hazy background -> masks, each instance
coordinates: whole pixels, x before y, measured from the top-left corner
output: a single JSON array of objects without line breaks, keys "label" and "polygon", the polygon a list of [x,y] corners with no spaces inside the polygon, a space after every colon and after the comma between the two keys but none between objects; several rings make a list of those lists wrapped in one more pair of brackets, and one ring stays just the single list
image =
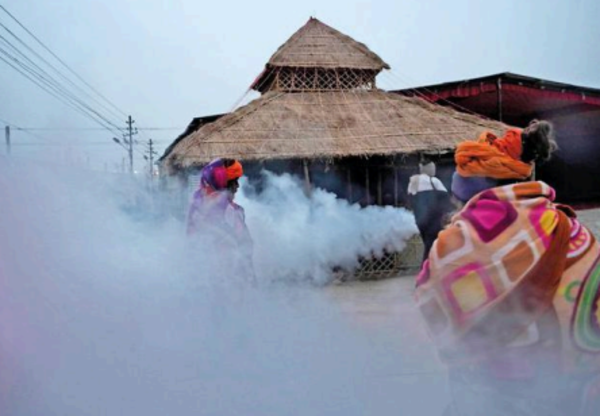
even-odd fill
[{"label": "hazy background", "polygon": [[[401,243],[401,239],[414,233],[414,222],[404,209],[380,208],[359,211],[318,190],[310,202],[289,177],[273,178],[263,198],[239,198],[247,205],[248,225],[254,233],[257,287],[244,284],[244,276],[231,276],[230,263],[218,268],[210,267],[216,252],[199,248],[185,237],[185,225],[172,218],[153,220],[127,208],[133,197],[144,200],[143,187],[132,188],[122,177],[72,168],[0,159],[0,185],[3,207],[0,223],[0,410],[1,416],[162,415],[383,415],[400,414],[439,415],[449,401],[444,369],[440,366],[411,297],[412,278],[392,291],[371,284],[358,291],[347,285],[327,287],[297,284],[288,274],[320,272],[337,260],[348,262],[353,253]],[[284,190],[288,198],[271,201]],[[283,204],[298,205],[285,211]],[[279,203],[279,210],[265,209]],[[375,303],[385,297],[385,306]]]},{"label": "hazy background", "polygon": [[[153,137],[160,153],[187,125],[193,117],[229,111],[237,103],[274,51],[312,16],[366,44],[392,66],[392,72],[379,77],[379,86],[387,89],[466,79],[506,71],[591,87],[600,87],[600,50],[595,43],[600,37],[600,3],[592,0],[507,0],[503,1],[441,0],[360,1],[352,0],[287,2],[259,0],[253,1],[67,0],[53,1],[31,0],[2,0],[2,4],[80,75],[114,103],[123,113],[132,115],[139,126],[161,128],[142,132],[137,138],[141,143]],[[13,131],[13,156],[36,160],[50,160],[63,165],[77,164],[98,170],[119,170],[126,152],[111,140],[114,134],[108,131],[68,130],[75,127],[100,127],[64,105],[0,61],[0,118],[20,127],[62,129],[66,130]],[[0,20],[27,41],[31,40],[0,9]],[[140,169],[143,147],[140,143],[136,152],[136,167]],[[108,116],[117,125],[124,125],[125,116]]]},{"label": "hazy background", "polygon": [[[378,313],[352,308],[369,294],[366,288],[355,301],[331,291],[286,285],[256,291],[231,285],[219,274],[203,269],[203,254],[186,246],[181,222],[146,223],[122,211],[136,186],[119,177],[89,171],[119,170],[126,152],[112,141],[113,131],[93,130],[100,126],[68,108],[0,61],[0,122],[30,129],[26,132],[13,129],[13,159],[4,157],[4,137],[0,138],[0,400],[1,415],[186,415],[295,415],[440,414],[448,401],[445,378],[410,299],[411,281],[401,293],[392,293],[394,308],[383,327]],[[131,114],[143,128],[137,140],[155,139],[160,153],[193,117],[229,111],[237,103],[273,52],[312,16],[366,44],[392,66],[392,74],[379,77],[379,86],[389,89],[462,79],[506,71],[600,88],[599,3],[595,1],[383,1],[223,2],[135,0],[66,0],[58,1],[5,0],[1,3],[71,67],[118,107],[123,114],[105,114],[113,123],[124,126],[125,116]],[[386,246],[378,237],[392,231],[409,236],[415,228],[400,210],[370,209],[361,214],[323,194],[313,200],[282,201],[294,205],[294,211],[268,210],[272,203],[239,198],[247,206],[249,225],[257,236],[257,264],[266,275],[294,268],[304,274],[324,269],[333,255],[350,259],[349,246],[371,229],[372,249]],[[0,22],[42,53],[41,49],[0,9]],[[285,180],[276,182],[275,195],[300,196]],[[314,246],[331,248],[327,258],[319,258]],[[136,168],[141,168],[141,145],[136,148]],[[343,227],[331,219],[344,219],[356,227]],[[395,220],[398,228],[375,228]],[[327,238],[344,242],[337,248]]]}]

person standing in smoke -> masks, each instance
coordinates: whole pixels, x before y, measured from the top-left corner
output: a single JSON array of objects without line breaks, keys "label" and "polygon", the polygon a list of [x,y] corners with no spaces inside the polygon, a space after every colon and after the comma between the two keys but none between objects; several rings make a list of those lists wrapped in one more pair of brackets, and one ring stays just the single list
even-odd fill
[{"label": "person standing in smoke", "polygon": [[453,402],[446,415],[577,416],[600,415],[600,247],[594,236],[578,220],[572,208],[554,203],[555,191],[543,182],[531,181],[534,163],[546,162],[557,148],[551,123],[534,120],[526,129],[509,129],[502,138],[487,132],[476,142],[464,142],[458,145],[455,155],[457,170],[452,183],[452,193],[465,204],[435,241],[416,281],[415,299],[442,359],[449,367],[450,386]]},{"label": "person standing in smoke", "polygon": [[214,160],[201,170],[199,189],[194,193],[187,217],[187,235],[212,246],[221,259],[224,267],[225,263],[230,268],[234,264],[235,273],[242,273],[253,281],[255,278],[252,258],[253,252],[253,242],[245,221],[244,208],[234,202],[234,198],[239,186],[239,179],[243,174],[243,168],[240,162],[236,160],[219,158]]},{"label": "person standing in smoke", "polygon": [[445,216],[451,209],[450,198],[447,190],[441,181],[435,177],[436,171],[436,165],[432,162],[424,164],[419,164],[419,174],[413,175],[410,179],[408,188],[409,204],[414,213],[416,221],[424,246],[423,261],[428,257],[430,249],[438,234],[443,227],[442,221]]}]

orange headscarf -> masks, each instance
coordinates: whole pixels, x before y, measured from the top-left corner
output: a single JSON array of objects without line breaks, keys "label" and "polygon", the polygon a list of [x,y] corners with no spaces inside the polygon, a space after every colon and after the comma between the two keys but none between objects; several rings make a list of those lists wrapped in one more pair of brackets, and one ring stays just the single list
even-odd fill
[{"label": "orange headscarf", "polygon": [[470,177],[477,176],[498,179],[525,179],[530,177],[532,173],[532,165],[520,160],[522,150],[521,131],[516,129],[509,129],[501,139],[489,132],[482,133],[477,142],[467,141],[461,143],[456,147],[455,158],[458,173],[464,177]]},{"label": "orange headscarf", "polygon": [[236,160],[232,165],[226,168],[226,176],[228,181],[240,178],[243,174],[243,170],[242,166],[240,162]]}]

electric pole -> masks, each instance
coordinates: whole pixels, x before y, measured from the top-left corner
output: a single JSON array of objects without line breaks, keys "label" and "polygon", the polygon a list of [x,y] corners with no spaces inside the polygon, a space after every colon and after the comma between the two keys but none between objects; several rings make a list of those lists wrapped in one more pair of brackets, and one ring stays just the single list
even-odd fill
[{"label": "electric pole", "polygon": [[135,122],[130,115],[128,117],[127,123],[128,127],[128,140],[125,140],[128,145],[129,165],[130,173],[132,174],[134,173],[133,158],[133,135],[138,133],[137,128],[133,128],[133,125]]},{"label": "electric pole", "polygon": [[7,155],[10,155],[11,151],[10,131],[10,126],[6,125],[8,126],[5,126],[5,131],[6,145],[6,149]]},{"label": "electric pole", "polygon": [[[127,151],[129,159],[129,170],[130,174],[134,175],[133,156],[133,149],[134,141],[133,136],[138,134],[138,129],[133,127],[134,121],[131,116],[128,116],[127,122],[127,127],[126,132],[123,133],[123,137],[122,142],[120,138],[113,137],[113,141],[122,147]],[[124,166],[124,158],[123,161],[123,171],[125,171]]]},{"label": "electric pole", "polygon": [[153,143],[152,139],[149,139],[148,143],[148,147],[146,152],[148,153],[148,156],[144,155],[144,159],[148,161],[149,161],[150,171],[150,175],[151,179],[153,178],[154,170],[154,156],[158,153],[154,150]]}]

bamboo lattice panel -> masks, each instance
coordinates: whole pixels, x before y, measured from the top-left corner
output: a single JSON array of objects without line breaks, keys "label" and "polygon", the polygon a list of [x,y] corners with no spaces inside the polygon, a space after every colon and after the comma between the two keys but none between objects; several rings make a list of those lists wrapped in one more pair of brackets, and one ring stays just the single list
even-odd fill
[{"label": "bamboo lattice panel", "polygon": [[360,266],[353,274],[354,278],[361,280],[370,280],[395,277],[401,274],[414,273],[420,269],[423,252],[423,246],[420,237],[417,235],[410,239],[405,249],[399,253],[386,253],[380,258],[373,257],[360,260]]}]

